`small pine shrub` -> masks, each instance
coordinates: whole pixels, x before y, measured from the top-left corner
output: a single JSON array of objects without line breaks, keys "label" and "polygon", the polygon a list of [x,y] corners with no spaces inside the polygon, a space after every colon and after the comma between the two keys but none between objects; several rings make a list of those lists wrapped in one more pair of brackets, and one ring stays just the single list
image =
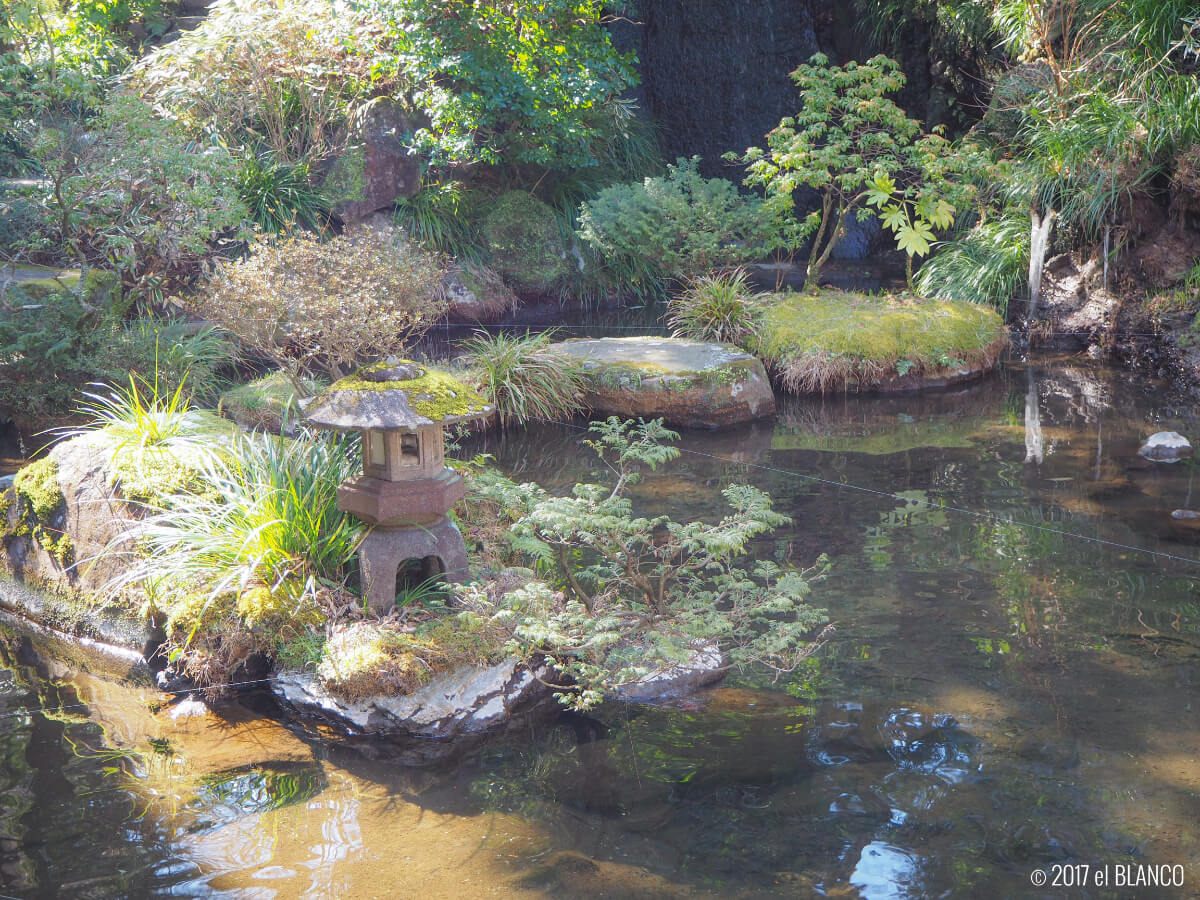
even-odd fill
[{"label": "small pine shrub", "polygon": [[679,159],[666,176],[646,178],[642,183],[608,187],[581,207],[579,235],[632,287],[642,283],[662,283],[697,277],[765,255],[775,242],[779,230],[777,219],[758,199],[741,195],[736,185],[722,178],[704,179],[698,171],[699,158]]}]

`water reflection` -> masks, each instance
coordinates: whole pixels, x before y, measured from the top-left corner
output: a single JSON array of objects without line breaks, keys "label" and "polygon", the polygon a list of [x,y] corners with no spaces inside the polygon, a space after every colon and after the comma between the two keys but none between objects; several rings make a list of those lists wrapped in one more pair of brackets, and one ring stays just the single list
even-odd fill
[{"label": "water reflection", "polygon": [[[1169,428],[1196,436],[1195,413],[1153,382],[1059,360],[1011,370],[969,389],[934,396],[786,401],[777,421],[736,432],[684,434],[682,447],[703,453],[649,475],[636,500],[682,519],[715,515],[725,485],[748,480],[771,492],[795,525],[755,545],[757,553],[803,564],[831,552],[836,566],[817,594],[840,628],[827,649],[786,680],[751,671],[693,700],[665,707],[609,705],[587,717],[563,715],[493,741],[447,770],[414,770],[307,746],[267,719],[233,707],[216,718],[185,706],[157,711],[153,692],[65,671],[23,637],[0,641],[0,854],[0,892],[16,896],[350,897],[1030,896],[1029,871],[1057,861],[1178,863],[1200,879],[1200,722],[1191,700],[1200,681],[1200,609],[1194,593],[1200,533],[1173,523],[1170,512],[1194,503],[1194,465],[1154,466],[1135,453],[1146,433]],[[553,488],[606,477],[581,450],[575,429],[549,426],[481,441],[507,471]],[[1152,548],[1156,557],[1112,545]]]}]

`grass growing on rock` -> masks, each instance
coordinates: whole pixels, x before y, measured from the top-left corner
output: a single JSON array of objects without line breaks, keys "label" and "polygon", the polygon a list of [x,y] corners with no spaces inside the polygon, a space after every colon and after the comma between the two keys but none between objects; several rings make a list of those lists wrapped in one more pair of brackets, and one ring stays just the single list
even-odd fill
[{"label": "grass growing on rock", "polygon": [[785,388],[795,392],[823,392],[856,386],[867,390],[885,381],[910,374],[935,375],[964,367],[991,366],[1008,344],[1008,335],[1002,320],[994,310],[968,302],[865,295],[827,289],[817,294],[790,292],[773,296],[767,304],[760,336],[747,342],[774,370]]},{"label": "grass growing on rock", "polygon": [[[300,421],[301,415],[297,402],[297,388],[283,372],[273,372],[232,388],[221,395],[217,412],[247,429],[277,432],[286,424]],[[303,379],[306,396],[313,396],[321,390],[322,384],[312,379]]]}]

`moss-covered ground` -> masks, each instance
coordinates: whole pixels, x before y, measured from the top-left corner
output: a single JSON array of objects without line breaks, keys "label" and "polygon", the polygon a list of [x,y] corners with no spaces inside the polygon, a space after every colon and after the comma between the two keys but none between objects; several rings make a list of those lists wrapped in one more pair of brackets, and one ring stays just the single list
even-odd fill
[{"label": "moss-covered ground", "polygon": [[993,309],[968,302],[889,296],[874,296],[826,289],[816,294],[789,292],[770,296],[758,335],[748,340],[748,347],[770,365],[785,388],[797,392],[818,392],[851,388],[870,389],[882,382],[910,374],[935,376],[963,368],[989,367],[1008,344],[1007,330],[1000,316]]}]

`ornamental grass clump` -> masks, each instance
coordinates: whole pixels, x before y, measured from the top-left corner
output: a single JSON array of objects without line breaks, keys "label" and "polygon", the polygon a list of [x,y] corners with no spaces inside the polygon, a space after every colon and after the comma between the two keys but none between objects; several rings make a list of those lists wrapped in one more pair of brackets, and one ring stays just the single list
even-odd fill
[{"label": "ornamental grass clump", "polygon": [[258,245],[248,257],[220,268],[207,289],[190,301],[194,310],[233,334],[246,348],[271,360],[291,377],[299,389],[301,376],[322,373],[337,380],[362,363],[397,354],[421,337],[445,313],[448,305],[442,286],[443,258],[408,242],[391,230],[359,227],[327,241],[300,235]]},{"label": "ornamental grass clump", "polygon": [[583,376],[581,366],[574,358],[548,350],[553,332],[520,335],[492,334],[479,331],[463,345],[466,363],[472,371],[477,388],[496,409],[502,424],[516,423],[523,424],[534,419],[554,419],[573,416],[582,409]]},{"label": "ornamental grass clump", "polygon": [[131,553],[128,567],[107,585],[112,593],[139,588],[168,621],[168,647],[188,674],[217,683],[251,652],[273,649],[284,624],[295,631],[320,625],[329,609],[351,602],[344,587],[364,526],[337,507],[337,486],[358,472],[357,440],[302,431],[295,440],[260,434],[244,436],[223,453],[206,458],[195,487],[150,505],[147,515],[130,532],[137,549]]},{"label": "ornamental grass clump", "polygon": [[673,335],[697,340],[739,344],[748,337],[756,335],[760,324],[762,309],[762,295],[751,290],[748,271],[740,267],[731,271],[695,279],[680,293],[672,297],[668,303],[668,325]]}]

